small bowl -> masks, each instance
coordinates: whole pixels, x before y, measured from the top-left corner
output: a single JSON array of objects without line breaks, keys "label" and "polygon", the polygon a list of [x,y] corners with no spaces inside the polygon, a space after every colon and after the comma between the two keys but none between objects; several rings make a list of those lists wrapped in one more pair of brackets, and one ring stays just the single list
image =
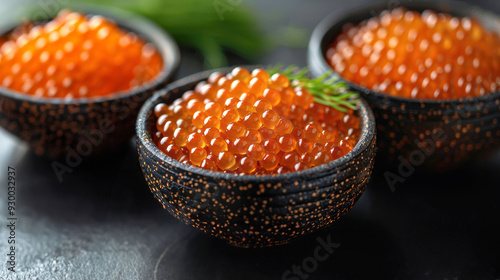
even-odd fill
[{"label": "small bowl", "polygon": [[277,175],[256,176],[252,175],[241,176],[237,175],[210,171],[180,163],[162,153],[152,140],[152,135],[155,130],[156,118],[153,113],[154,107],[160,103],[171,103],[186,91],[193,89],[198,82],[205,81],[213,71],[228,73],[231,69],[225,68],[194,74],[171,84],[164,90],[160,91],[147,101],[141,110],[137,122],[137,142],[140,164],[147,182],[154,195],[171,214],[183,222],[239,247],[264,247],[285,244],[294,238],[327,226],[344,214],[354,205],[366,187],[374,163],[375,147],[375,131],[374,118],[370,109],[365,101],[358,102],[362,133],[359,141],[352,151],[343,157],[323,165],[302,171]]},{"label": "small bowl", "polygon": [[[111,12],[92,9],[87,15],[102,15],[114,21],[124,30],[131,31],[154,45],[160,53],[163,59],[163,68],[156,78],[148,83],[124,92],[118,92],[103,97],[66,99],[60,98],[39,98],[0,87],[0,126],[27,143],[36,154],[51,158],[84,156],[88,156],[112,149],[134,136],[134,125],[140,107],[156,90],[165,86],[172,78],[178,67],[180,59],[180,53],[178,47],[173,38],[151,22],[128,13],[115,11]],[[0,32],[0,36],[4,36],[16,28],[11,26]]]},{"label": "small bowl", "polygon": [[[402,98],[371,90],[357,84],[348,81],[336,74],[352,88],[360,92],[373,109],[377,121],[379,156],[382,163],[386,162],[389,166],[410,164],[414,167],[422,166],[428,169],[441,171],[453,168],[469,160],[482,156],[488,156],[500,147],[500,91],[477,98],[443,100],[430,100]],[[308,63],[313,75],[317,76],[329,71],[334,71],[325,60],[325,54],[328,46],[340,32],[343,25],[347,23],[357,23],[370,18],[388,8],[387,2],[364,7],[347,13],[339,10],[324,19],[315,29],[310,40],[308,52]],[[500,18],[493,14],[472,6],[457,2],[426,2],[416,1],[408,2],[404,1],[401,6],[418,11],[429,9],[439,12],[444,12],[457,16],[468,16],[479,20],[487,28],[500,32]]]}]

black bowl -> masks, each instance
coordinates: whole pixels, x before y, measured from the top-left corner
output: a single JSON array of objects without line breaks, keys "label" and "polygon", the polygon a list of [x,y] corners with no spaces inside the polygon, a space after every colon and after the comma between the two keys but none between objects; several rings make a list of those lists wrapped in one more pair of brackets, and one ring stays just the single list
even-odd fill
[{"label": "black bowl", "polygon": [[[360,92],[373,109],[377,123],[379,153],[380,163],[386,163],[390,166],[399,165],[410,165],[414,168],[421,165],[428,169],[440,171],[453,168],[469,160],[485,155],[490,155],[500,147],[500,91],[482,97],[461,99],[443,100],[430,100],[402,98],[371,90],[357,84],[348,81],[340,77],[354,89]],[[340,32],[343,25],[347,23],[357,23],[370,18],[380,12],[389,8],[387,2],[364,7],[347,13],[336,11],[322,21],[315,29],[310,40],[308,52],[308,61],[313,75],[317,76],[329,71],[333,71],[325,59],[326,50],[328,46]],[[500,32],[500,18],[493,14],[472,6],[457,2],[440,2],[402,1],[401,6],[412,10],[421,11],[429,9],[439,12],[444,12],[457,16],[468,16],[481,21],[486,28]]]},{"label": "black bowl", "polygon": [[[163,68],[156,78],[151,82],[124,92],[118,92],[104,97],[67,99],[57,98],[39,98],[0,87],[0,126],[27,143],[36,153],[50,158],[88,156],[112,149],[134,136],[134,126],[140,106],[158,89],[164,87],[171,79],[177,70],[180,60],[180,53],[177,45],[173,39],[160,28],[146,20],[124,12],[97,11],[93,8],[87,15],[98,14],[114,21],[124,30],[131,31],[155,46],[163,57]],[[11,26],[0,33],[6,35],[15,28]]]},{"label": "black bowl", "polygon": [[210,171],[177,162],[160,151],[152,139],[156,121],[153,110],[158,103],[171,103],[186,91],[193,89],[198,82],[206,80],[212,71],[227,73],[232,69],[225,68],[192,75],[171,84],[164,90],[160,91],[147,101],[141,110],[137,122],[137,142],[140,164],[147,182],[154,195],[171,214],[182,221],[212,235],[223,239],[232,244],[243,247],[262,247],[283,244],[294,238],[327,226],[344,214],[352,207],[365,189],[373,167],[375,151],[375,131],[374,118],[370,109],[364,100],[358,103],[362,132],[360,140],[351,152],[341,158],[318,167],[302,171],[277,175],[258,176],[250,175],[241,176]]}]

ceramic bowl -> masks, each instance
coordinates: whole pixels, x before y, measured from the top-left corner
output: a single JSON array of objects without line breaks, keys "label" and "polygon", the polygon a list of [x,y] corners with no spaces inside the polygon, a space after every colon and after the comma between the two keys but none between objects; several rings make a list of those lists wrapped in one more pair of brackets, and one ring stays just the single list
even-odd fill
[{"label": "ceramic bowl", "polygon": [[[0,87],[0,126],[26,143],[37,154],[51,158],[84,156],[88,156],[112,149],[134,136],[134,127],[136,118],[141,105],[158,89],[163,87],[170,81],[179,65],[180,57],[180,52],[174,40],[160,28],[146,20],[123,12],[94,11],[85,14],[92,15],[99,14],[114,21],[124,30],[132,31],[155,46],[163,57],[163,68],[156,78],[148,83],[125,92],[118,92],[103,97],[66,99],[58,98],[39,98]],[[11,25],[0,34],[7,34],[13,29]]]},{"label": "ceramic bowl", "polygon": [[351,209],[365,189],[373,167],[375,151],[375,131],[374,118],[370,108],[364,100],[358,103],[362,133],[359,141],[352,151],[343,157],[323,165],[302,171],[276,175],[257,176],[253,175],[242,176],[210,171],[177,162],[160,151],[153,141],[152,136],[155,131],[156,118],[153,113],[154,107],[160,103],[171,103],[186,91],[193,89],[198,82],[206,80],[211,72],[216,71],[227,73],[232,69],[227,68],[199,73],[173,83],[147,101],[141,110],[137,122],[137,146],[141,168],[151,191],[169,213],[185,223],[239,247],[264,247],[287,243],[294,238],[327,226]]},{"label": "ceramic bowl", "polygon": [[[441,171],[453,168],[472,159],[491,154],[500,147],[500,91],[476,98],[445,100],[430,100],[402,98],[371,90],[357,84],[344,80],[352,88],[360,92],[362,96],[370,105],[376,117],[379,149],[377,163],[400,167],[404,165],[414,167],[422,166],[429,170],[436,170]],[[325,54],[328,46],[340,32],[343,25],[347,23],[357,23],[370,18],[389,8],[387,2],[360,8],[347,13],[340,10],[333,13],[322,21],[315,29],[310,40],[308,52],[308,62],[312,73],[316,76],[333,70],[326,61]],[[444,12],[457,16],[468,16],[481,21],[486,28],[500,32],[500,18],[496,15],[478,8],[457,2],[437,2],[403,1],[400,5],[410,10],[421,11],[428,9],[440,12]]]}]

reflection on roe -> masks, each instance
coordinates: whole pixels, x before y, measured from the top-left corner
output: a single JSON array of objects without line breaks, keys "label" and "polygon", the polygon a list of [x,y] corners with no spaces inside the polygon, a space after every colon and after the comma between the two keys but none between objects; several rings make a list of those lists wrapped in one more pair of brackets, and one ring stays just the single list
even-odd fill
[{"label": "reflection on roe", "polygon": [[373,90],[401,97],[425,99],[451,99],[481,96],[498,91],[500,87],[500,39],[498,34],[487,30],[477,20],[467,17],[461,18],[428,10],[421,13],[400,8],[389,11],[384,11],[378,16],[362,22],[357,25],[349,24],[345,25],[342,32],[329,47],[326,53],[326,59],[333,69],[348,80]]},{"label": "reflection on roe", "polygon": [[154,140],[158,147],[166,154],[179,162],[196,166],[209,170],[230,173],[263,175],[284,173],[302,170],[323,164],[341,157],[351,151],[359,139],[359,119],[350,109],[348,114],[315,102],[313,97],[305,87],[293,87],[286,76],[278,73],[271,76],[263,69],[257,69],[251,72],[244,68],[236,67],[227,76],[217,72],[212,73],[206,82],[200,82],[193,91],[188,91],[170,105],[159,103],[154,110],[157,129]]}]

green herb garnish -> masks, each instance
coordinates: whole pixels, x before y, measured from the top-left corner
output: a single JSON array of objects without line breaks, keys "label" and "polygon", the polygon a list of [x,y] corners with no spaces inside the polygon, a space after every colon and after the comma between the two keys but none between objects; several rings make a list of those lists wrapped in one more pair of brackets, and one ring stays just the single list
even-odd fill
[{"label": "green herb garnish", "polygon": [[[67,7],[77,9],[84,5],[99,6],[105,8],[116,8],[140,15],[154,22],[167,31],[182,46],[198,50],[204,58],[206,68],[219,68],[227,65],[227,58],[224,51],[228,51],[247,59],[254,59],[264,52],[269,44],[268,40],[264,37],[258,27],[258,22],[242,1],[228,1],[216,0],[212,1],[202,0],[82,0],[80,1],[70,1]],[[40,7],[34,5],[34,11],[28,11],[34,16],[40,16]],[[58,10],[66,7],[61,6],[45,16],[53,17]]]},{"label": "green herb garnish", "polygon": [[347,84],[339,80],[337,76],[333,75],[333,72],[329,71],[316,78],[310,78],[309,69],[305,67],[301,69],[293,65],[283,69],[282,65],[277,65],[267,69],[270,76],[278,72],[288,77],[293,86],[299,86],[307,88],[314,98],[316,102],[329,106],[343,112],[348,112],[348,108],[355,110],[357,110],[356,104],[359,100],[358,94],[354,92],[350,92]]}]

